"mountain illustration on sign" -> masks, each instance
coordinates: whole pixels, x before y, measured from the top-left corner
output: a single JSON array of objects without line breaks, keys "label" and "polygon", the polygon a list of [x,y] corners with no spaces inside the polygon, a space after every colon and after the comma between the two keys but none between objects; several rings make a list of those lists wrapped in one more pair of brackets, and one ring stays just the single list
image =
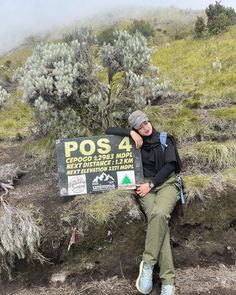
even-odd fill
[{"label": "mountain illustration on sign", "polygon": [[124,184],[132,184],[132,182],[128,176],[126,174],[121,183]]},{"label": "mountain illustration on sign", "polygon": [[101,175],[96,177],[93,181],[93,185],[96,184],[94,185],[99,184],[103,184],[109,182],[114,183],[115,180],[114,179],[112,176],[103,172]]}]

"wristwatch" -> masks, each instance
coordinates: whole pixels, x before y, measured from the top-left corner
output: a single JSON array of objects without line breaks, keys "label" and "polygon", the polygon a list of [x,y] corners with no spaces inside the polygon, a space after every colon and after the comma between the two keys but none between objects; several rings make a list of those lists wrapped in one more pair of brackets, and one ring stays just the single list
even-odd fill
[{"label": "wristwatch", "polygon": [[148,182],[150,189],[151,187],[151,189],[155,187],[154,183],[151,181]]}]

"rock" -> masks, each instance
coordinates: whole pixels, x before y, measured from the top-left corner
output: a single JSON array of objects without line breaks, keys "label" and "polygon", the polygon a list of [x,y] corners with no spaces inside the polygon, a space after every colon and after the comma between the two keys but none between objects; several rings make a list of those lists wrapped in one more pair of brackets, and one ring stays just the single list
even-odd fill
[{"label": "rock", "polygon": [[64,284],[67,278],[71,273],[67,271],[61,271],[63,272],[56,273],[51,276],[50,280],[50,284],[55,286],[56,284],[56,286]]}]

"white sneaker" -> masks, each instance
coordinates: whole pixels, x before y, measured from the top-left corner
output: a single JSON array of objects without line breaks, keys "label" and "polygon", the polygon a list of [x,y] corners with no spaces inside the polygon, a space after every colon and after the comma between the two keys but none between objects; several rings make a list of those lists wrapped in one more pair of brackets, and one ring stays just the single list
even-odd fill
[{"label": "white sneaker", "polygon": [[162,285],[161,292],[161,294],[159,295],[175,295],[175,286],[173,285],[168,284],[166,285]]},{"label": "white sneaker", "polygon": [[147,263],[143,261],[141,261],[139,271],[139,275],[136,281],[136,287],[140,293],[144,294],[148,294],[151,292],[153,285],[152,279],[153,272],[153,268],[154,266]]}]

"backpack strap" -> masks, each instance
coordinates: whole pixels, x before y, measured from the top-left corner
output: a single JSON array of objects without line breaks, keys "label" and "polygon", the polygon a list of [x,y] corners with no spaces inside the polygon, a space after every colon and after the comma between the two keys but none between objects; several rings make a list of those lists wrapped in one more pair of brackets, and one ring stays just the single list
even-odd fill
[{"label": "backpack strap", "polygon": [[159,137],[161,145],[161,146],[164,153],[166,146],[167,148],[166,140],[167,142],[167,132],[162,131],[161,133],[160,131],[160,136]]}]

